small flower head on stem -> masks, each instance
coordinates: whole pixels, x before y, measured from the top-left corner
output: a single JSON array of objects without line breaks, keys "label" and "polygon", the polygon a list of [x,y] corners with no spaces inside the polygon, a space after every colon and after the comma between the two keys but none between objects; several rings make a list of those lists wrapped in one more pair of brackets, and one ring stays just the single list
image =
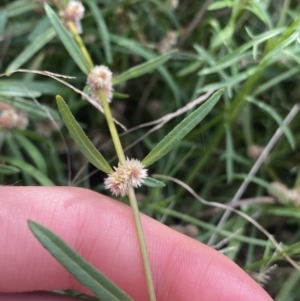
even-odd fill
[{"label": "small flower head on stem", "polygon": [[81,19],[83,18],[85,9],[81,2],[79,1],[71,0],[63,11],[60,12],[60,16],[62,20],[66,23],[69,21],[72,21],[75,25],[76,29],[79,34],[82,33]]},{"label": "small flower head on stem", "polygon": [[103,65],[99,66],[95,66],[90,72],[87,79],[87,85],[90,87],[92,96],[96,99],[98,99],[98,90],[101,89],[104,91],[106,97],[108,102],[110,102],[112,98],[112,93],[113,89],[112,84],[112,73],[109,69],[109,68]]},{"label": "small flower head on stem", "polygon": [[119,162],[118,167],[114,167],[115,171],[106,178],[104,182],[105,188],[111,191],[113,195],[119,196],[117,195],[125,196],[128,192],[129,187],[131,186],[136,188],[141,186],[143,184],[144,180],[147,176],[147,171],[144,166],[139,160],[135,159],[130,159],[128,158],[122,163]]}]

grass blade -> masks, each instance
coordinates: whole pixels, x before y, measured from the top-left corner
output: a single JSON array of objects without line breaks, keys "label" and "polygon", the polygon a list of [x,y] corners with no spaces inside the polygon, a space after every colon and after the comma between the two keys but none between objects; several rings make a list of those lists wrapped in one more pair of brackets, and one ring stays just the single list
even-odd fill
[{"label": "grass blade", "polygon": [[0,96],[7,97],[40,97],[41,95],[41,93],[39,91],[28,89],[24,86],[13,85],[7,86],[4,81],[4,83],[3,84],[1,80],[0,83]]},{"label": "grass blade", "polygon": [[56,36],[56,31],[52,28],[50,28],[44,33],[34,39],[9,65],[6,70],[6,73],[10,73],[13,72],[20,67],[25,63],[37,52],[45,45],[49,42]]},{"label": "grass blade", "polygon": [[56,98],[59,111],[73,139],[80,150],[87,160],[91,163],[96,167],[106,173],[111,173],[113,170],[105,159],[102,155],[95,147],[86,135],[72,114],[69,108],[61,96],[57,96]]},{"label": "grass blade", "polygon": [[6,8],[7,14],[9,18],[18,16],[24,13],[25,13],[36,10],[40,5],[40,3],[32,1],[24,0],[21,0],[17,1],[9,1],[10,3]]},{"label": "grass blade", "polygon": [[59,18],[49,5],[45,4],[45,10],[48,17],[50,21],[61,41],[72,58],[77,65],[82,71],[85,75],[89,73],[89,66],[83,56],[78,46],[71,35],[65,27],[61,22]]},{"label": "grass blade", "polygon": [[184,137],[200,122],[204,119],[204,118],[211,110],[216,104],[222,95],[224,90],[220,90],[215,93],[200,107],[192,113],[175,127],[170,133],[163,138],[163,140],[158,143],[147,156],[143,159],[142,164],[148,166],[152,164],[158,160],[165,155],[180,143],[180,140]]},{"label": "grass blade", "polygon": [[54,184],[48,177],[33,166],[29,164],[24,161],[10,157],[0,156],[0,160],[8,163],[20,169],[21,171],[30,176],[34,179],[40,184],[44,186],[53,186]]},{"label": "grass blade", "polygon": [[260,101],[255,100],[253,97],[248,96],[247,99],[248,102],[252,103],[266,112],[275,120],[282,130],[286,137],[292,149],[294,150],[296,146],[296,143],[292,133],[288,127],[284,124],[282,119],[275,109],[272,108],[272,107],[265,103]]},{"label": "grass blade", "polygon": [[103,44],[105,54],[108,64],[111,64],[112,62],[111,46],[110,42],[109,33],[105,22],[101,12],[99,8],[94,1],[89,0],[87,3],[89,5],[90,9],[98,28],[99,35]]},{"label": "grass blade", "polygon": [[45,159],[42,154],[39,150],[26,136],[16,132],[15,134],[14,132],[14,137],[23,150],[35,165],[38,169],[40,171],[45,174],[47,174],[47,164]]},{"label": "grass blade", "polygon": [[132,301],[132,299],[104,275],[97,270],[69,246],[58,236],[45,227],[33,221],[28,220],[28,225],[31,231],[43,246],[46,249],[81,283],[91,291],[99,298],[104,301]]},{"label": "grass blade", "polygon": [[9,175],[16,174],[20,172],[20,169],[17,168],[12,166],[1,164],[0,165],[0,175]]},{"label": "grass blade", "polygon": [[138,77],[142,75],[150,72],[154,69],[163,64],[168,60],[172,57],[171,56],[177,51],[173,51],[171,52],[160,56],[153,59],[149,61],[132,68],[131,68],[113,79],[113,84],[115,85],[126,81],[130,79]]},{"label": "grass blade", "polygon": [[165,187],[166,185],[162,182],[156,179],[149,177],[145,178],[145,179],[143,184],[149,187]]},{"label": "grass blade", "polygon": [[[148,50],[143,47],[138,43],[134,41],[117,35],[111,34],[110,37],[112,42],[131,51],[132,52],[139,55],[147,60],[151,60],[157,56],[152,52]],[[168,71],[164,66],[158,66],[158,71],[164,79],[172,92],[176,102],[176,105],[179,105],[180,93],[179,89],[170,73]]]}]

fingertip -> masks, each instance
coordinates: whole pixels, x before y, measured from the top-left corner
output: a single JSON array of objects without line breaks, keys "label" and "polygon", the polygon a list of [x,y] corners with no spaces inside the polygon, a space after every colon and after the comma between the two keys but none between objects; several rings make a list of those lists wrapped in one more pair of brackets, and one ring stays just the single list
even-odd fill
[{"label": "fingertip", "polygon": [[[66,187],[0,187],[1,206],[0,217],[0,225],[3,230],[0,233],[0,270],[5,271],[0,278],[0,291],[9,292],[36,290],[65,289],[70,288],[88,292],[69,275],[39,244],[29,231],[26,223],[29,218],[48,227],[60,236],[83,256],[136,300],[147,300],[147,293],[142,264],[131,211],[129,207],[106,197],[85,189]],[[143,214],[142,221],[147,243],[157,296],[157,300],[172,300],[176,301],[197,300],[215,300],[272,301],[268,294],[234,263],[222,254],[196,241],[178,233]]]}]

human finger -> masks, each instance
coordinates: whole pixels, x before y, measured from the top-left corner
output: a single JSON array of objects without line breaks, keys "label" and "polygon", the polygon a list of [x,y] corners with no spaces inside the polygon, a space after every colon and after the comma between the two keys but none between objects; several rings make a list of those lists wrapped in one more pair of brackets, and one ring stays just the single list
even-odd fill
[{"label": "human finger", "polygon": [[[0,292],[17,292],[39,290],[73,289],[88,293],[87,289],[80,284],[45,250],[41,246],[28,229],[26,220],[31,219],[44,225],[59,235],[72,247],[131,296],[135,300],[147,301],[147,292],[141,259],[131,210],[128,206],[104,196],[85,189],[66,187],[0,187],[0,272]],[[180,234],[146,216],[142,215],[142,221],[148,248],[156,293],[157,300],[169,300],[180,301],[193,300],[268,301],[272,300],[267,293],[233,262],[220,253],[197,241]]]}]

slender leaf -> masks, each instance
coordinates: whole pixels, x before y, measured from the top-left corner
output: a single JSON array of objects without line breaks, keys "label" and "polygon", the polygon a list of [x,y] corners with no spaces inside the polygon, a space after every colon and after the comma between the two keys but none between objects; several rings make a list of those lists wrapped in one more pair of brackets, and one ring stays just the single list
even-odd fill
[{"label": "slender leaf", "polygon": [[9,17],[15,17],[24,13],[35,10],[36,9],[40,6],[40,3],[33,1],[24,0],[21,0],[17,1],[9,1],[11,2],[6,8],[7,13]]},{"label": "slender leaf", "polygon": [[46,186],[53,186],[54,184],[47,176],[31,165],[21,160],[9,157],[1,156],[0,155],[0,160],[8,163],[18,168],[25,173],[29,175],[33,178],[40,184]]},{"label": "slender leaf", "polygon": [[[156,55],[152,52],[144,48],[138,43],[129,39],[116,35],[111,34],[110,37],[112,42],[113,42],[120,46],[130,50],[132,52],[139,55],[144,58],[148,60],[154,59]],[[168,71],[164,66],[160,66],[159,65],[158,70],[167,83],[173,94],[177,105],[179,105],[179,97],[180,95],[179,90],[176,84],[171,75]]]},{"label": "slender leaf", "polygon": [[8,86],[0,81],[0,96],[13,97],[40,97],[41,95],[42,94],[38,91],[29,89],[22,85],[12,85]]},{"label": "slender leaf", "polygon": [[45,45],[50,41],[56,36],[56,31],[52,28],[50,28],[44,33],[34,39],[10,64],[7,68],[5,72],[10,73],[14,71],[20,67],[25,63],[37,52]]},{"label": "slender leaf", "polygon": [[157,212],[167,215],[165,216],[169,216],[177,218],[188,223],[194,224],[195,225],[206,230],[211,233],[216,233],[221,236],[225,237],[232,236],[232,239],[243,242],[247,244],[253,244],[259,246],[265,247],[268,243],[266,241],[262,239],[252,238],[248,236],[236,234],[235,235],[230,231],[226,230],[222,228],[220,229],[216,227],[216,226],[209,222],[203,221],[200,219],[191,217],[191,215],[182,213],[168,208],[161,207],[156,203],[150,206]]},{"label": "slender leaf", "polygon": [[[3,136],[6,138],[4,140],[7,146],[8,152],[15,159],[21,162],[24,162],[24,157],[20,149],[20,147],[18,143],[15,140],[12,134],[12,132],[10,132],[6,131],[8,132],[3,132]],[[29,174],[20,169],[22,174],[22,178],[24,179],[25,184],[29,185],[33,185],[36,183],[35,182]]]},{"label": "slender leaf", "polygon": [[117,286],[103,274],[96,269],[69,246],[58,236],[45,227],[33,221],[28,220],[28,225],[31,231],[43,246],[46,249],[82,284],[95,294],[99,298],[104,301],[133,301],[130,297]]},{"label": "slender leaf", "polygon": [[231,183],[233,179],[233,175],[234,171],[233,162],[234,146],[232,136],[232,132],[230,127],[231,126],[227,124],[225,127],[226,129],[226,149],[225,153],[226,163],[226,169],[227,183]]},{"label": "slender leaf", "polygon": [[52,26],[50,22],[48,17],[45,15],[43,18],[39,19],[38,23],[34,27],[28,36],[27,40],[31,42],[34,40],[39,36],[49,30]]},{"label": "slender leaf", "polygon": [[165,184],[162,182],[156,179],[149,177],[147,177],[146,179],[145,177],[144,184],[145,185],[149,187],[165,187]]},{"label": "slender leaf", "polygon": [[276,110],[267,104],[256,100],[252,97],[248,96],[247,99],[247,101],[254,104],[266,112],[275,120],[282,130],[286,137],[292,149],[295,149],[296,145],[295,139],[294,138],[289,128],[284,124],[282,119],[278,113],[277,114]]},{"label": "slender leaf", "polygon": [[34,80],[16,79],[12,79],[8,78],[10,79],[1,79],[0,83],[0,87],[7,86],[16,86],[23,87],[29,90],[32,90],[40,92],[41,94],[52,95],[56,95],[59,93],[67,93],[65,92],[69,90],[68,89],[57,82],[56,82],[52,80]]},{"label": "slender leaf", "polygon": [[83,56],[78,46],[71,35],[67,30],[63,24],[61,22],[59,18],[49,5],[45,4],[45,10],[48,17],[50,21],[61,41],[72,58],[77,65],[82,71],[84,74],[88,74],[90,68],[87,62]]},{"label": "slender leaf", "polygon": [[152,164],[158,160],[165,155],[180,143],[180,140],[184,137],[200,122],[204,119],[204,118],[211,110],[216,104],[220,98],[223,93],[223,90],[220,90],[215,93],[199,108],[192,113],[179,124],[155,146],[151,152],[143,159],[142,164],[148,166]]},{"label": "slender leaf", "polygon": [[45,174],[47,174],[47,165],[44,157],[36,146],[25,136],[16,132],[15,134],[14,132],[14,137],[22,148],[23,148],[24,152],[26,152],[28,156],[38,169],[40,171]]},{"label": "slender leaf", "polygon": [[273,27],[272,25],[272,21],[271,19],[264,8],[263,9],[263,5],[258,1],[251,1],[245,8],[250,11],[254,14],[271,29]]},{"label": "slender leaf", "polygon": [[0,165],[0,175],[9,175],[16,174],[20,172],[20,169],[17,168],[12,166],[1,164]]},{"label": "slender leaf", "polygon": [[86,2],[89,6],[92,13],[98,28],[99,35],[103,44],[104,49],[107,62],[110,64],[112,63],[111,45],[110,42],[109,34],[105,21],[99,8],[96,4],[94,0],[90,0]]},{"label": "slender leaf", "polygon": [[162,55],[151,60],[145,63],[139,65],[135,67],[131,68],[113,79],[113,84],[115,85],[126,81],[130,79],[138,77],[142,75],[150,72],[154,69],[163,64],[168,60],[172,57],[171,56],[177,51],[172,51],[172,52]]},{"label": "slender leaf", "polygon": [[7,21],[8,17],[7,19],[7,13],[5,11],[1,11],[3,12],[0,12],[0,41],[4,40],[3,39],[3,36]]},{"label": "slender leaf", "polygon": [[113,171],[109,164],[104,158],[101,153],[97,150],[93,144],[86,135],[72,114],[69,108],[61,96],[57,96],[56,98],[59,111],[73,139],[80,150],[85,157],[90,162],[96,167],[106,173],[110,173]]}]

